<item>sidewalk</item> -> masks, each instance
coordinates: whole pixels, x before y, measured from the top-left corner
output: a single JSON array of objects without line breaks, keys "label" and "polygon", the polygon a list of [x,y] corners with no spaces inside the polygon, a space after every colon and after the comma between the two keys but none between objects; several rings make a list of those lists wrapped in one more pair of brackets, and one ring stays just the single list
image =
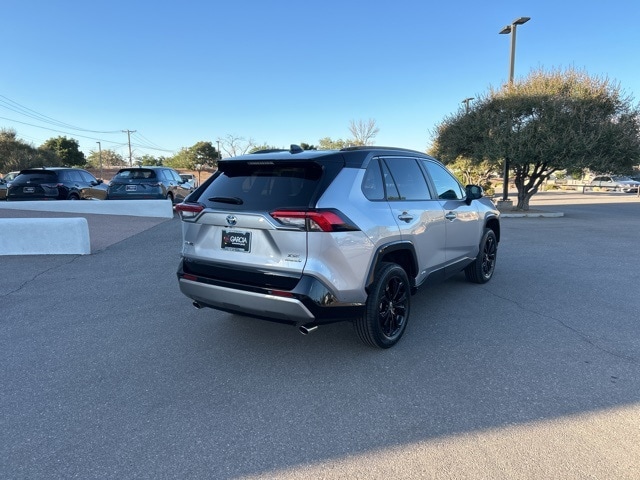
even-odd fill
[{"label": "sidewalk", "polygon": [[[543,217],[551,218],[564,216],[562,209],[563,205],[587,204],[602,203],[636,203],[640,206],[640,198],[636,194],[632,194],[619,192],[593,192],[579,193],[575,191],[567,191],[558,190],[554,191],[539,192],[532,197],[530,203],[530,210],[526,211],[521,211],[509,209],[500,209],[502,218]],[[517,191],[510,191],[508,198],[517,204]],[[501,197],[497,197],[493,199],[496,204]]]}]

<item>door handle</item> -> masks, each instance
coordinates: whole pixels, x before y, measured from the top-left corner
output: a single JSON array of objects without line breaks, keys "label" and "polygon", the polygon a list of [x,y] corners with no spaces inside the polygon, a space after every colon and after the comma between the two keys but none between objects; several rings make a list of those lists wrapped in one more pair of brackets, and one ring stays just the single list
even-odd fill
[{"label": "door handle", "polygon": [[403,214],[398,215],[399,220],[409,223],[414,217],[406,212],[401,213]]},{"label": "door handle", "polygon": [[448,212],[445,216],[446,219],[451,221],[456,219],[457,217],[457,215],[453,212]]}]

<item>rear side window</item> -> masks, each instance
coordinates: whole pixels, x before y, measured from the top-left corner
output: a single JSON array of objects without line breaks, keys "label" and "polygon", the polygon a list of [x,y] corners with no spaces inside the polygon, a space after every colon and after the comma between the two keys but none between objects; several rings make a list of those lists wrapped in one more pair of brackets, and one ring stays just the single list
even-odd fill
[{"label": "rear side window", "polygon": [[271,210],[277,208],[308,208],[324,172],[321,166],[310,162],[302,164],[291,162],[256,164],[246,162],[230,163],[220,166],[219,174],[202,194],[198,201],[212,208],[263,210]]},{"label": "rear side window", "polygon": [[83,182],[82,176],[81,175],[79,171],[75,170],[63,170],[59,172],[59,177],[61,181],[72,182]]},{"label": "rear side window", "polygon": [[383,179],[378,161],[375,160],[370,162],[365,172],[362,185],[362,190],[366,198],[370,200],[384,200],[384,190]]},{"label": "rear side window", "polygon": [[385,181],[387,188],[387,198],[389,201],[400,200],[405,201],[426,200],[431,199],[431,197],[427,183],[423,173],[416,159],[410,158],[391,158],[383,160],[389,172],[385,174]]}]

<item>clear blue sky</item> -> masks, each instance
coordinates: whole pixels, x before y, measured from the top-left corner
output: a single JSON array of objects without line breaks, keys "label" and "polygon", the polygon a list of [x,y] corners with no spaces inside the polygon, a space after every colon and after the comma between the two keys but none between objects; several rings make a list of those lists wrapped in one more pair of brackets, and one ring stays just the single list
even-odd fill
[{"label": "clear blue sky", "polygon": [[127,156],[127,136],[122,130],[136,130],[132,137],[135,155],[167,156],[197,142],[233,135],[280,147],[302,142],[316,144],[321,137],[349,138],[349,121],[375,119],[380,130],[375,143],[424,150],[430,145],[433,129],[444,117],[462,107],[461,101],[504,83],[508,78],[510,38],[497,32],[518,17],[529,16],[532,20],[517,29],[516,78],[527,75],[531,70],[573,67],[615,80],[637,100],[640,95],[640,3],[636,0],[530,0],[468,0],[436,2],[422,0],[370,1],[331,0],[155,1],[117,0],[69,1],[2,0],[0,39],[3,50],[0,77],[0,128],[15,128],[19,137],[37,146],[49,138],[63,135],[78,140],[85,155],[98,148],[96,142]]}]

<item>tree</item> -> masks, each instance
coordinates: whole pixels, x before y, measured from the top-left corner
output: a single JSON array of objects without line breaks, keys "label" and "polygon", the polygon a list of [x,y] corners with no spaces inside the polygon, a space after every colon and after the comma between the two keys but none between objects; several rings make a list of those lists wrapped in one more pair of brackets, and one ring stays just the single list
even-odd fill
[{"label": "tree", "polygon": [[144,155],[140,157],[139,157],[138,161],[141,166],[161,166],[163,165],[162,161],[162,157],[155,157],[151,155],[147,154]]},{"label": "tree", "polygon": [[372,140],[376,137],[379,132],[379,129],[376,125],[376,121],[372,118],[367,121],[359,120],[357,121],[351,120],[349,129],[353,138],[352,143],[359,146],[372,145]]},{"label": "tree", "polygon": [[323,150],[329,150],[340,149],[350,146],[351,142],[343,140],[344,139],[333,140],[329,137],[324,137],[319,140],[318,143],[319,144],[318,149]]},{"label": "tree", "polygon": [[60,161],[56,155],[49,151],[38,149],[17,138],[17,134],[15,130],[9,129],[2,129],[0,132],[0,172],[18,171],[26,168],[48,166],[56,166],[60,165]]},{"label": "tree", "polygon": [[227,135],[226,137],[217,139],[220,143],[220,150],[224,152],[228,157],[232,157],[244,154],[250,151],[256,144],[252,138],[246,139],[243,137],[239,137],[232,135]]},{"label": "tree", "polygon": [[219,154],[211,142],[199,141],[190,148],[191,157],[193,162],[193,166],[195,170],[206,168],[215,168],[217,165],[217,161],[219,157]]},{"label": "tree", "polygon": [[466,158],[460,157],[451,163],[448,163],[448,167],[459,179],[464,185],[479,185],[488,193],[493,193],[493,187],[491,183],[491,177],[494,170],[494,165],[487,161],[479,162],[475,162]]},{"label": "tree", "polygon": [[177,168],[200,171],[206,168],[215,168],[219,157],[217,150],[213,146],[211,142],[200,141],[190,147],[181,149],[176,155],[165,160],[165,164],[173,168]]},{"label": "tree", "polygon": [[99,168],[102,161],[102,167],[117,167],[126,166],[125,161],[123,157],[119,154],[113,150],[105,149],[100,152],[98,151],[91,151],[87,157],[87,166],[94,168]]},{"label": "tree", "polygon": [[606,79],[588,76],[585,72],[570,69],[565,71],[533,71],[527,78],[498,90],[490,89],[488,93],[478,99],[468,113],[461,111],[448,117],[437,127],[434,151],[444,162],[451,162],[462,156],[476,162],[489,161],[501,172],[500,166],[507,159],[514,174],[518,197],[516,209],[528,210],[530,199],[546,179],[557,170],[573,171],[588,169],[598,172],[625,172],[640,161],[640,109],[621,90],[618,85]]},{"label": "tree", "polygon": [[192,162],[189,149],[185,147],[181,149],[178,153],[167,159],[164,163],[167,166],[177,169],[188,169]]},{"label": "tree", "polygon": [[80,151],[78,142],[74,139],[70,139],[66,137],[59,136],[59,137],[48,139],[44,144],[40,146],[40,150],[47,150],[55,153],[63,165],[82,167],[86,166],[86,159],[83,152]]},{"label": "tree", "polygon": [[274,150],[272,151],[282,150],[272,145],[269,145],[265,143],[266,144],[252,146],[249,150],[248,153],[254,153],[260,151],[269,151]]}]

